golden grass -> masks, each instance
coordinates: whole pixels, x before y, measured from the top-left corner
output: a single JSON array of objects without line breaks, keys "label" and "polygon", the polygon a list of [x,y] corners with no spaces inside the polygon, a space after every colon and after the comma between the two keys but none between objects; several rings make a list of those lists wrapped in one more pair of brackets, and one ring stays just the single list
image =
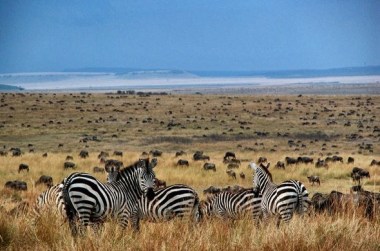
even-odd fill
[{"label": "golden grass", "polygon": [[[0,109],[0,146],[6,145],[5,151],[12,147],[20,147],[24,153],[21,157],[0,156],[0,185],[9,180],[25,180],[28,185],[28,192],[16,192],[0,188],[0,250],[197,250],[380,250],[380,218],[377,212],[374,220],[369,221],[357,213],[343,213],[337,216],[317,215],[294,217],[288,225],[282,225],[277,230],[274,218],[257,228],[249,217],[234,222],[215,219],[205,220],[196,226],[186,220],[176,220],[159,223],[141,222],[140,233],[135,233],[129,228],[122,232],[114,221],[106,223],[102,232],[96,235],[90,228],[86,235],[74,242],[66,222],[54,214],[45,213],[40,216],[35,215],[32,209],[38,195],[47,188],[33,184],[43,174],[52,176],[56,184],[73,171],[62,169],[67,155],[72,155],[79,171],[92,173],[93,166],[102,166],[96,156],[102,150],[109,151],[120,150],[124,153],[123,157],[113,157],[127,165],[139,158],[142,152],[158,148],[164,152],[155,170],[157,177],[166,181],[168,185],[182,183],[193,187],[204,200],[203,190],[211,185],[222,187],[230,185],[252,186],[252,171],[247,168],[248,162],[265,155],[270,162],[274,181],[278,183],[287,179],[298,179],[305,184],[311,196],[316,192],[329,192],[333,190],[348,193],[353,184],[349,174],[355,165],[369,170],[372,178],[363,180],[364,189],[379,192],[380,178],[380,167],[368,167],[372,159],[380,159],[380,149],[374,128],[379,125],[380,99],[374,95],[367,105],[367,97],[335,96],[239,96],[233,97],[213,95],[154,96],[146,97],[97,94],[87,95],[71,94],[2,94],[1,104],[8,104]],[[337,153],[344,158],[345,163],[330,164],[329,169],[318,169],[311,165],[286,166],[286,170],[278,170],[273,167],[278,160],[284,161],[286,156],[295,157],[305,155],[315,158]],[[234,171],[245,173],[246,179],[233,180],[226,175],[226,166],[222,161],[225,151],[234,151],[239,159],[244,160],[240,168]],[[196,150],[203,150],[217,166],[217,172],[202,170],[204,162],[192,162],[192,155]],[[30,210],[17,216],[11,216],[6,213],[23,201],[29,202]],[[300,117],[307,117],[310,122],[314,111],[320,112],[315,125],[303,126]],[[322,186],[311,186],[306,178],[310,175],[320,175]],[[84,134],[97,136],[101,141],[78,142]],[[188,159],[190,167],[176,167],[178,158]],[[80,149],[87,149],[91,155],[86,160],[78,157]],[[18,173],[19,163],[27,163],[31,171]],[[373,151],[359,149],[361,143],[373,143]],[[354,133],[361,135],[363,139],[349,140],[345,136]],[[345,118],[338,114],[356,110],[360,115],[349,115]],[[187,154],[177,158],[173,157],[177,150],[185,150]],[[178,122],[182,125],[168,129],[167,125],[171,121]],[[345,164],[349,155],[355,157],[355,164]],[[34,144],[35,153],[28,153],[28,143]],[[256,136],[259,131],[270,133],[268,137]],[[293,140],[300,146],[290,147],[287,140]],[[105,181],[105,174],[96,174],[97,179]],[[359,129],[356,125],[360,119],[365,126]],[[336,125],[325,125],[332,119],[337,121]],[[345,121],[351,121],[352,127],[344,127]],[[334,111],[324,113],[323,106]],[[277,136],[277,134],[289,133],[289,137]],[[278,104],[283,105],[279,111],[274,111]],[[44,152],[49,153],[47,158],[41,157]],[[63,148],[58,148],[58,143],[64,143]],[[286,107],[294,108],[286,113]],[[243,126],[239,121],[249,122]]]}]

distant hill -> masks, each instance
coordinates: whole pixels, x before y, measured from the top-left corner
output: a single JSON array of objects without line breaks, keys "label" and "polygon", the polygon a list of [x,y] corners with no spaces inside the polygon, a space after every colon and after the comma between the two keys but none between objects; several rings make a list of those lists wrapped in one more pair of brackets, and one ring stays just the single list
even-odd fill
[{"label": "distant hill", "polygon": [[9,85],[0,84],[0,91],[14,91],[19,90],[23,90],[25,89],[20,87]]}]

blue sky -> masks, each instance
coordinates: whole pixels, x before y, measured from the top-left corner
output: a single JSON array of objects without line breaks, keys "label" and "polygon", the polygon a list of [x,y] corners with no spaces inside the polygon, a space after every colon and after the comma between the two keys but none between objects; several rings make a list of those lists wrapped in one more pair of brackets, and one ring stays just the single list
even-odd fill
[{"label": "blue sky", "polygon": [[158,68],[162,69],[252,71],[268,70],[317,69],[354,66],[380,65],[380,1],[355,0],[327,1],[234,1],[188,0],[166,1],[149,0],[127,1],[110,1],[96,0],[86,1],[0,0],[0,72],[49,71],[59,71],[70,68],[99,67]]}]

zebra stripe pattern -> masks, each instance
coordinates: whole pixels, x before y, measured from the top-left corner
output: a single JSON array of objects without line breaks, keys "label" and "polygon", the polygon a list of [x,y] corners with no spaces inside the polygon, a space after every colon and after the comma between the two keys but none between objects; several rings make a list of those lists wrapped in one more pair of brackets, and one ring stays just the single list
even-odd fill
[{"label": "zebra stripe pattern", "polygon": [[[141,218],[152,222],[170,220],[176,217],[190,217],[191,221],[197,222],[200,220],[199,203],[199,198],[195,190],[185,185],[178,184],[155,190],[155,196],[153,200],[149,200],[142,195],[138,201],[141,214]],[[107,182],[113,183],[117,181],[120,177],[118,169],[112,162],[106,163],[107,177]],[[157,164],[157,160],[152,159],[150,164],[152,169]]]},{"label": "zebra stripe pattern", "polygon": [[301,214],[305,213],[311,203],[308,197],[308,192],[305,187],[300,181],[294,180],[289,180],[277,185],[272,182],[272,177],[267,167],[263,165],[258,166],[254,163],[250,163],[250,167],[255,171],[253,182],[255,187],[262,195],[261,207],[264,219],[271,215],[278,215],[279,217],[276,225],[279,226],[281,221],[289,222],[293,216],[294,212]]},{"label": "zebra stripe pattern", "polygon": [[62,216],[66,217],[66,212],[63,198],[62,193],[62,186],[60,183],[49,188],[38,196],[36,203],[36,207],[35,208],[37,213],[39,213],[46,210],[52,209],[56,209],[57,212]]},{"label": "zebra stripe pattern", "polygon": [[153,188],[154,184],[155,174],[149,163],[149,159],[144,160],[140,160],[128,167],[124,168],[120,171],[116,182],[103,184],[92,176],[86,173],[74,173],[67,177],[64,181],[63,191],[62,191],[68,219],[73,236],[78,235],[78,230],[75,221],[78,218],[81,233],[89,223],[96,223],[105,221],[107,217],[117,218],[122,228],[126,228],[129,218],[135,231],[139,230],[139,222],[141,213],[138,202],[142,196],[147,197],[149,200],[154,198],[154,192]]},{"label": "zebra stripe pattern", "polygon": [[207,216],[215,216],[223,219],[227,218],[236,219],[246,214],[251,214],[255,218],[259,218],[261,214],[261,196],[257,193],[252,189],[245,189],[236,193],[232,193],[227,191],[221,192],[210,197],[206,201],[202,201],[201,205],[201,209],[202,215]]}]

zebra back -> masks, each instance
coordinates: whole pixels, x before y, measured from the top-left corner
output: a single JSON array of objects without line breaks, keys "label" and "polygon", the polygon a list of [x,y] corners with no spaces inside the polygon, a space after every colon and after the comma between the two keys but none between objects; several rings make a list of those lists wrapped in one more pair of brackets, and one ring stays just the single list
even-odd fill
[{"label": "zebra back", "polygon": [[261,196],[257,193],[252,189],[245,189],[241,191],[233,193],[226,191],[221,192],[207,198],[207,200],[201,203],[201,210],[203,215],[208,216],[215,216],[221,218],[231,218],[235,219],[245,214],[249,213],[255,217],[259,217],[261,214]]}]

